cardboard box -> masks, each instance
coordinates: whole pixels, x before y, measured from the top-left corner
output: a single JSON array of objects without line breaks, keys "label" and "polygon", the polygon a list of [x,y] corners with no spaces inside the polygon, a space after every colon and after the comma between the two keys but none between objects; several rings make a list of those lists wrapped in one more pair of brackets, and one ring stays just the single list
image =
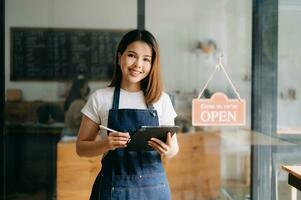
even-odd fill
[{"label": "cardboard box", "polygon": [[10,102],[18,102],[22,101],[22,90],[18,89],[7,89],[7,95],[6,93],[7,101]]}]

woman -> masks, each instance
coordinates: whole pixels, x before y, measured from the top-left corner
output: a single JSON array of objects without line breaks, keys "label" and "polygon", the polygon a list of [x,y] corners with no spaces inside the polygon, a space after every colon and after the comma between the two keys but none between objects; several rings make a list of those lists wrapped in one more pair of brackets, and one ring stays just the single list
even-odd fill
[{"label": "woman", "polygon": [[[163,200],[170,199],[170,192],[164,169],[161,160],[161,156],[172,157],[176,155],[178,151],[178,146],[176,134],[172,135],[168,133],[166,143],[152,137],[149,144],[155,151],[143,152],[128,151],[126,147],[127,143],[131,136],[139,127],[147,125],[155,126],[162,125],[174,125],[174,119],[176,115],[168,95],[162,91],[159,50],[158,45],[153,35],[149,32],[145,30],[133,30],[124,35],[117,48],[114,74],[109,87],[95,91],[90,97],[82,111],[84,115],[82,121],[78,135],[76,149],[79,156],[98,156],[104,154],[102,161],[102,168],[94,183],[90,199],[94,200],[121,199],[150,199]],[[102,138],[100,141],[94,141],[99,131],[99,124],[104,125],[119,132],[106,132],[102,130],[101,134]]]},{"label": "woman", "polygon": [[81,109],[83,108],[86,102],[86,99],[90,91],[87,80],[83,78],[78,78],[73,81],[73,82],[68,96],[66,100],[64,105],[65,117],[65,128],[63,132],[63,135],[76,135],[79,129],[81,123],[82,117]]}]

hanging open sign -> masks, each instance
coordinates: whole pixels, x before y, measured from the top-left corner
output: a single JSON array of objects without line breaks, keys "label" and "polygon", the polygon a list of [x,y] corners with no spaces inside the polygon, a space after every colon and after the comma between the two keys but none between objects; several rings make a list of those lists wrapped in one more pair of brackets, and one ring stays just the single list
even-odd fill
[{"label": "hanging open sign", "polygon": [[192,125],[195,126],[241,126],[245,125],[246,121],[246,101],[241,99],[229,99],[224,93],[218,92],[213,95],[210,99],[204,99],[196,98],[198,99],[193,99],[192,104]]}]

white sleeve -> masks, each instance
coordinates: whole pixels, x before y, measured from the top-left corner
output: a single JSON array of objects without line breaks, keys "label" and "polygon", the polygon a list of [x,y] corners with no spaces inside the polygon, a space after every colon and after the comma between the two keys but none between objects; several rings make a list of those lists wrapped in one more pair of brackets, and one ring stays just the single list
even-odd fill
[{"label": "white sleeve", "polygon": [[164,93],[163,92],[162,107],[162,113],[160,117],[160,125],[174,125],[175,123],[175,118],[177,115],[173,107],[172,103],[168,94]]},{"label": "white sleeve", "polygon": [[100,101],[101,101],[98,97],[97,99],[97,94],[95,91],[89,98],[87,102],[81,111],[84,115],[85,115],[90,119],[95,122],[95,123],[100,124],[100,121],[101,122],[99,113],[101,103],[100,105]]}]

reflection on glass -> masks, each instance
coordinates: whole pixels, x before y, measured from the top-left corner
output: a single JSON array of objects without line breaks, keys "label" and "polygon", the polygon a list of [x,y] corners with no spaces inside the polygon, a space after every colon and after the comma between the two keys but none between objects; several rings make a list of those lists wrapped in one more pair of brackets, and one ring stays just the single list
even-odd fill
[{"label": "reflection on glass", "polygon": [[[191,113],[192,99],[196,98],[215,69],[216,59],[213,49],[217,48],[223,55],[223,64],[226,70],[242,98],[247,100],[247,127],[250,127],[251,83],[250,84],[251,70],[251,21],[252,1],[225,1],[219,2],[209,1],[172,1],[173,7],[170,6],[168,1],[146,1],[146,28],[152,30],[157,36],[160,43],[164,76],[164,80],[170,93],[174,98],[174,105],[178,116],[175,124],[182,126],[182,133],[178,133],[181,150],[178,156],[170,160],[165,160],[174,199],[250,199],[250,148],[252,144],[261,142],[272,143],[268,139],[241,129],[235,127],[231,129],[225,129],[221,127],[195,127],[191,125]],[[224,93],[230,98],[237,98],[223,72],[219,70],[210,82],[202,98],[208,98],[214,93],[219,91]],[[151,10],[156,10],[158,14],[154,17]],[[210,49],[210,43],[214,48]]]},{"label": "reflection on glass", "polygon": [[[293,198],[290,186],[288,183],[288,173],[280,168],[283,165],[300,165],[301,139],[301,120],[300,116],[301,112],[301,100],[300,95],[301,91],[300,89],[301,83],[298,74],[300,74],[300,66],[301,62],[300,57],[301,51],[300,47],[301,43],[299,36],[301,33],[301,28],[294,24],[301,20],[301,5],[299,1],[285,0],[279,0],[279,11],[278,18],[279,22],[278,27],[278,110],[277,115],[278,119],[277,124],[278,131],[276,136],[282,139],[296,144],[294,147],[277,147],[276,152],[273,159],[276,170],[276,179],[277,195],[279,199],[288,199]],[[301,195],[300,190],[298,193],[298,199]]]},{"label": "reflection on glass", "polygon": [[[301,101],[300,97],[301,91],[301,84],[299,76],[301,62],[299,58],[301,53],[301,41],[299,40],[299,36],[301,33],[301,28],[294,25],[301,20],[301,13],[300,9],[301,5],[299,1],[279,0],[279,12],[278,55],[278,125],[279,133],[287,134],[294,133],[301,133],[301,120],[300,116],[301,112]],[[290,113],[287,115],[282,113]]]}]

